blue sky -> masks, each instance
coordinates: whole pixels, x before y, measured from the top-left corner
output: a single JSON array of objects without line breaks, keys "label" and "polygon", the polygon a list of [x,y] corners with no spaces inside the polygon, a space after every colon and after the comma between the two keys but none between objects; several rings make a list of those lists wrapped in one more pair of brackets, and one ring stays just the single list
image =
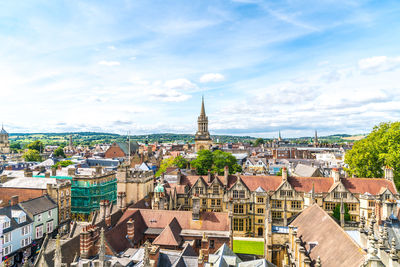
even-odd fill
[{"label": "blue sky", "polygon": [[227,0],[137,1],[41,1],[0,1],[0,89],[1,95],[0,118],[9,132],[40,132],[95,131],[138,134],[168,132],[183,133],[194,133],[202,95],[204,94],[211,133],[276,137],[279,128],[284,136],[312,136],[316,128],[321,135],[339,133],[353,134],[369,132],[378,122],[398,120],[400,113],[400,51],[400,1],[353,1],[349,0],[287,1]]}]

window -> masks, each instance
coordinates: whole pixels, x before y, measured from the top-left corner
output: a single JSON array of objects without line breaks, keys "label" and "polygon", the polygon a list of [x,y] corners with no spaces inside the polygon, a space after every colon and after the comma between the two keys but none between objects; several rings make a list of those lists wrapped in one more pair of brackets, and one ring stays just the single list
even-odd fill
[{"label": "window", "polygon": [[240,190],[239,193],[239,197],[240,199],[244,199],[245,197],[245,191],[244,190]]},{"label": "window", "polygon": [[196,247],[201,247],[201,239],[196,239],[195,243],[196,241]]},{"label": "window", "polygon": [[52,210],[49,210],[48,213],[48,217],[52,217]]},{"label": "window", "polygon": [[42,221],[42,214],[38,214],[37,216],[37,220],[38,222]]},{"label": "window", "polygon": [[202,199],[202,205],[205,206],[206,206],[207,202],[207,199]]},{"label": "window", "polygon": [[374,207],[375,206],[375,202],[373,201],[369,201],[368,204],[369,207]]},{"label": "window", "polygon": [[234,226],[233,224],[234,231],[243,231],[244,227],[244,219],[234,218]]},{"label": "window", "polygon": [[212,193],[215,195],[219,194],[219,187],[217,186],[213,186],[212,192],[213,191]]},{"label": "window", "polygon": [[24,215],[19,218],[19,223],[22,223],[26,221],[26,215]]},{"label": "window", "polygon": [[9,227],[10,227],[10,221],[7,221],[3,223],[3,229],[5,229]]},{"label": "window", "polygon": [[211,206],[215,206],[215,199],[212,199],[211,202]]},{"label": "window", "polygon": [[262,208],[258,208],[257,211],[258,214],[264,214],[264,209]]},{"label": "window", "polygon": [[195,190],[196,194],[203,194],[203,188],[201,187],[196,187]]},{"label": "window", "polygon": [[278,200],[273,200],[271,201],[272,205],[272,208],[281,208],[282,206],[282,201]]},{"label": "window", "polygon": [[23,247],[28,246],[31,242],[31,237],[28,237],[22,240],[21,241],[21,247]]},{"label": "window", "polygon": [[257,200],[258,203],[264,203],[264,198],[262,197],[258,197]]},{"label": "window", "polygon": [[334,210],[336,206],[336,203],[328,202],[326,202],[325,205],[325,210],[330,211]]},{"label": "window", "polygon": [[301,205],[301,201],[292,201],[291,204],[291,208],[294,209],[301,209],[302,203]]},{"label": "window", "polygon": [[264,223],[263,219],[258,219],[258,223],[260,224]]},{"label": "window", "polygon": [[185,205],[188,205],[189,203],[189,199],[187,198],[185,198]]},{"label": "window", "polygon": [[239,198],[239,195],[237,190],[233,190],[233,198],[235,199]]},{"label": "window", "polygon": [[385,199],[386,200],[390,199],[390,194],[386,194],[384,195]]},{"label": "window", "polygon": [[347,198],[347,193],[343,192],[345,193],[342,193],[342,197],[345,198]]},{"label": "window", "polygon": [[221,206],[221,200],[219,199],[217,199],[217,206]]},{"label": "window", "polygon": [[347,204],[349,211],[356,211],[357,209],[357,204],[355,203],[349,203],[351,204]]},{"label": "window", "polygon": [[22,236],[26,235],[30,233],[30,225],[27,225],[21,228],[21,232]]},{"label": "window", "polygon": [[214,240],[209,240],[209,248],[214,248],[214,242],[215,244]]},{"label": "window", "polygon": [[252,226],[252,219],[250,218],[248,218],[247,226],[247,230],[250,231]]},{"label": "window", "polygon": [[357,221],[357,216],[355,215],[350,215],[350,220],[353,221]]},{"label": "window", "polygon": [[272,219],[281,219],[282,217],[282,213],[278,211],[272,211]]},{"label": "window", "polygon": [[53,232],[53,221],[49,221],[51,222],[47,222],[46,227],[46,233],[50,233]]},{"label": "window", "polygon": [[43,226],[41,225],[42,226],[38,226],[36,227],[36,231],[35,238],[37,239],[42,237],[43,235]]},{"label": "window", "polygon": [[4,238],[3,241],[4,239],[4,244],[10,242],[11,240],[11,232],[4,234]]},{"label": "window", "polygon": [[286,191],[282,190],[281,192],[280,190],[280,195],[281,197],[288,196],[290,197],[293,196],[293,192],[291,191]]},{"label": "window", "polygon": [[12,246],[10,245],[3,248],[3,256],[5,256],[11,253],[12,249]]},{"label": "window", "polygon": [[242,214],[244,213],[244,209],[242,204],[235,204],[234,207],[234,213],[238,214]]}]

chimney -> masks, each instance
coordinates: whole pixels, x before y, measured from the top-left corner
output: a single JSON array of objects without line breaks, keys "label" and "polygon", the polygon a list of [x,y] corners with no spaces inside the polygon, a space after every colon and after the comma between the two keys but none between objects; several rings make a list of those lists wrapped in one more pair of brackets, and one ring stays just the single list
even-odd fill
[{"label": "chimney", "polygon": [[282,182],[288,181],[287,180],[288,176],[287,172],[287,168],[285,167],[283,167],[282,170]]},{"label": "chimney", "polygon": [[117,197],[117,205],[118,209],[123,210],[125,210],[126,206],[126,193],[124,192],[118,192]]},{"label": "chimney", "polygon": [[131,217],[127,222],[127,238],[131,241],[133,242],[134,240],[135,229],[134,222],[134,221]]},{"label": "chimney", "polygon": [[334,183],[336,183],[340,181],[340,174],[338,169],[336,168],[332,168],[331,175],[334,181]]},{"label": "chimney", "polygon": [[102,167],[100,166],[96,166],[95,169],[96,175],[101,175],[102,173]]},{"label": "chimney", "polygon": [[344,207],[343,198],[341,198],[340,209],[340,224],[343,229],[345,225],[345,221],[344,217],[345,211]]},{"label": "chimney", "polygon": [[384,178],[393,182],[394,181],[394,177],[393,170],[391,167],[387,166],[386,166],[384,170],[384,176],[385,174]]},{"label": "chimney", "polygon": [[50,178],[50,172],[46,171],[45,174],[45,178]]},{"label": "chimney", "polygon": [[177,185],[181,185],[181,175],[182,177],[181,171],[182,170],[178,169],[177,176]]},{"label": "chimney", "polygon": [[228,186],[229,172],[229,168],[230,167],[226,166],[224,168],[224,179],[223,183],[226,188]]},{"label": "chimney", "polygon": [[208,170],[208,177],[207,182],[210,183],[212,182],[212,175],[210,170]]},{"label": "chimney", "polygon": [[56,176],[57,172],[57,168],[56,167],[52,167],[51,170],[51,174],[52,176]]},{"label": "chimney", "polygon": [[68,176],[74,176],[75,174],[75,168],[73,167],[71,167],[67,169],[68,173]]},{"label": "chimney", "polygon": [[105,200],[105,222],[108,227],[112,226],[111,225],[111,202],[109,200]]},{"label": "chimney", "polygon": [[192,199],[193,203],[192,214],[192,220],[199,220],[200,218],[200,199],[197,197],[193,197]]},{"label": "chimney", "polygon": [[11,197],[10,200],[10,204],[11,206],[15,205],[19,203],[19,196],[17,195],[15,195]]},{"label": "chimney", "polygon": [[88,226],[86,226],[82,231],[80,234],[80,257],[83,259],[88,259],[89,257],[90,241],[90,235],[88,231]]},{"label": "chimney", "polygon": [[100,207],[99,214],[100,220],[101,220],[105,219],[106,215],[106,200],[100,200]]}]

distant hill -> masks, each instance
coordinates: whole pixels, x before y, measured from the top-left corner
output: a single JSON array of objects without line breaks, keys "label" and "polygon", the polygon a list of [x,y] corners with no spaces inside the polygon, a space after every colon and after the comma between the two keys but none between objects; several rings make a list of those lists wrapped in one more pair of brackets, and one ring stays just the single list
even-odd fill
[{"label": "distant hill", "polygon": [[[123,142],[127,140],[127,136],[118,134],[95,132],[65,132],[63,133],[10,133],[10,139],[11,143],[21,143],[22,146],[29,143],[40,139],[45,145],[66,145],[68,141],[71,134],[75,145],[92,145],[102,143]],[[190,134],[160,133],[161,134],[131,135],[130,137],[132,141],[145,142],[154,143],[152,142],[167,143],[171,142],[194,143],[194,135]],[[335,134],[335,135],[324,136],[318,137],[320,142],[333,143],[340,143],[360,140],[364,135]],[[250,136],[212,135],[214,142],[222,143],[249,142],[254,142],[257,138]],[[298,138],[287,138],[290,142],[297,143],[309,143],[313,137],[302,137]],[[271,139],[265,138],[265,140],[273,140]]]}]

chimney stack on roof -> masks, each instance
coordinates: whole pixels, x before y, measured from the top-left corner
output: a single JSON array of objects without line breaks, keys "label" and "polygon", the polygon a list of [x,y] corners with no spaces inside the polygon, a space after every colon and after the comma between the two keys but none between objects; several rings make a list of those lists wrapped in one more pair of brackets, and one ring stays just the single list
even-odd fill
[{"label": "chimney stack on roof", "polygon": [[384,170],[384,178],[393,182],[394,180],[394,176],[393,169],[391,167],[387,166],[386,166]]},{"label": "chimney stack on roof", "polygon": [[229,172],[229,168],[230,167],[226,166],[224,168],[224,178],[223,182],[224,186],[228,187],[226,186],[228,186]]},{"label": "chimney stack on roof", "polygon": [[131,241],[133,242],[134,240],[135,229],[134,222],[134,221],[131,217],[127,222],[127,238]]},{"label": "chimney stack on roof", "polygon": [[45,178],[50,178],[50,172],[46,171],[45,174]]},{"label": "chimney stack on roof", "polygon": [[11,206],[15,205],[19,203],[19,196],[17,195],[15,195],[11,197],[10,200],[10,204]]},{"label": "chimney stack on roof", "polygon": [[288,181],[287,180],[288,176],[287,169],[288,168],[284,167],[282,169],[282,182]]},{"label": "chimney stack on roof", "polygon": [[336,168],[332,168],[331,175],[334,181],[334,183],[336,183],[340,181],[340,174],[338,169]]},{"label": "chimney stack on roof", "polygon": [[213,182],[212,181],[212,175],[210,170],[208,170],[208,175],[207,178],[208,176],[207,181],[209,183]]}]

